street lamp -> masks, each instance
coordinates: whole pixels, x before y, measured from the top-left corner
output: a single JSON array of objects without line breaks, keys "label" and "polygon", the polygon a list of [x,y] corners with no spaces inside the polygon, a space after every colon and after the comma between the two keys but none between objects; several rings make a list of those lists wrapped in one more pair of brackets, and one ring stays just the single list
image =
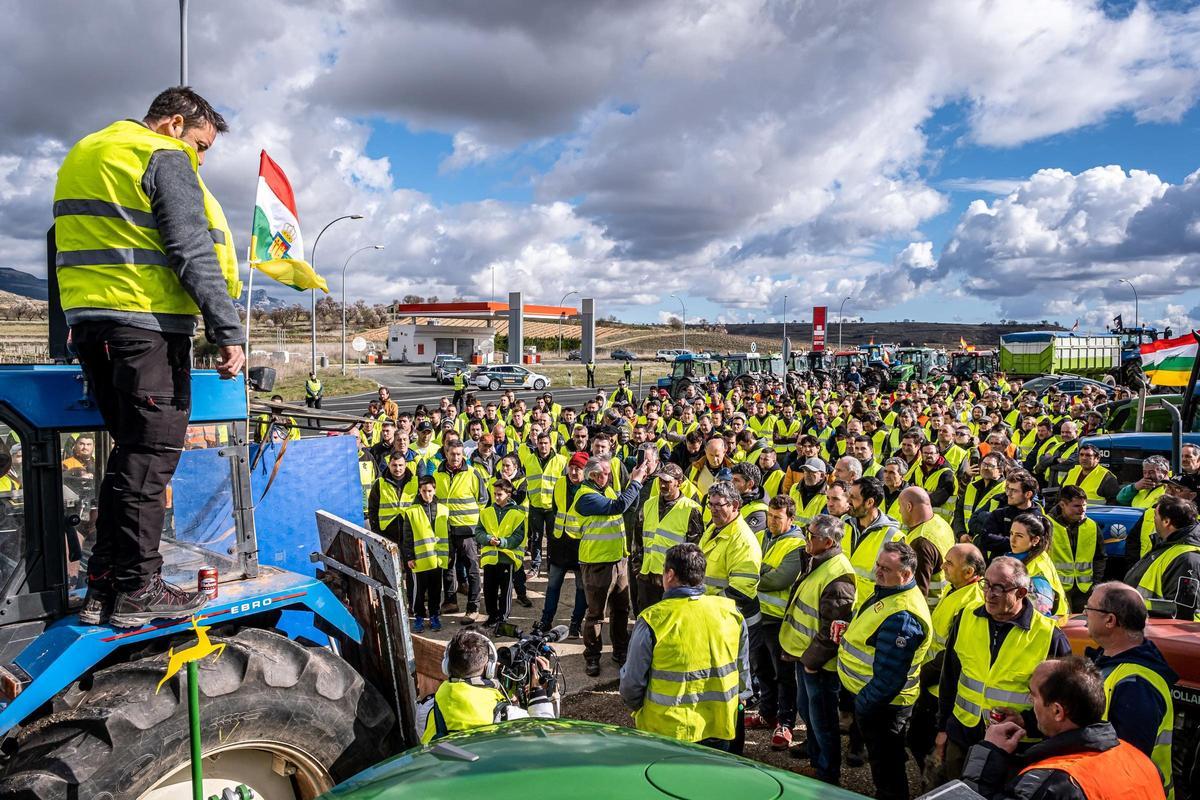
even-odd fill
[{"label": "street lamp", "polygon": [[[565,316],[565,312],[560,313],[558,339],[558,358],[561,359],[562,341],[562,326]],[[561,306],[570,295],[578,294],[579,292],[573,290],[563,295],[558,305]]]},{"label": "street lamp", "polygon": [[672,293],[670,297],[674,298],[680,302],[682,311],[682,318],[681,318],[683,337],[683,349],[687,350],[686,331],[686,307],[682,298]]},{"label": "street lamp", "polygon": [[[314,374],[317,368],[316,357],[316,302],[315,289],[311,289],[311,370]],[[319,233],[314,242],[311,254],[310,265],[315,273],[317,265],[315,257],[321,236],[336,222],[346,219],[360,220],[364,216],[357,214],[350,214],[338,217],[326,224]]]},{"label": "street lamp", "polygon": [[[1130,280],[1126,279],[1119,279],[1118,282],[1128,284],[1133,292],[1135,305],[1135,323],[1134,328],[1140,330],[1138,308],[1138,297],[1136,288]],[[1140,333],[1139,335],[1139,342],[1140,340]]]},{"label": "street lamp", "polygon": [[847,301],[853,298],[849,297],[844,298],[839,307],[839,333],[838,350],[842,350],[842,330],[844,322],[843,310],[846,301]]},{"label": "street lamp", "polygon": [[784,364],[784,370],[786,374],[789,351],[786,329],[787,319],[786,321],[787,295],[783,295],[783,302],[782,352]]},{"label": "street lamp", "polygon": [[341,372],[344,377],[346,373],[347,360],[346,345],[347,328],[346,293],[346,278],[348,265],[355,255],[366,250],[384,250],[384,245],[367,245],[353,252],[346,260],[343,267],[341,289],[342,298],[341,302],[342,310],[341,362]]}]

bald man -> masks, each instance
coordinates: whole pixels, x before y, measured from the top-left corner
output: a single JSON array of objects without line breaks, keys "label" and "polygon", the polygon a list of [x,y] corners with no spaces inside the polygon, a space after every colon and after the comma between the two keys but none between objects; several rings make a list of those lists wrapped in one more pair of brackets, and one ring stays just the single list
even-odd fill
[{"label": "bald man", "polygon": [[971,543],[959,543],[949,548],[942,567],[949,587],[931,614],[933,641],[920,672],[921,694],[913,710],[907,739],[910,750],[920,768],[924,771],[927,758],[933,749],[937,731],[938,687],[944,656],[944,648],[950,631],[964,612],[970,613],[983,604],[982,580],[986,567],[983,553]]},{"label": "bald man", "polygon": [[898,503],[901,520],[907,532],[905,536],[917,554],[917,566],[915,578],[918,587],[928,600],[930,608],[935,608],[948,585],[943,570],[943,563],[948,552],[955,545],[955,537],[951,525],[941,517],[935,514],[930,497],[926,490],[918,486],[910,486],[900,493]]},{"label": "bald man", "polygon": [[1115,581],[1099,584],[1093,591],[1085,608],[1087,632],[1099,645],[1099,649],[1088,649],[1086,655],[1093,660],[1103,677],[1107,702],[1105,716],[1112,724],[1120,738],[1135,746],[1154,761],[1166,783],[1170,783],[1172,758],[1170,736],[1174,718],[1173,700],[1170,687],[1179,679],[1155,644],[1145,637],[1147,613],[1145,602],[1137,590],[1127,584]]}]

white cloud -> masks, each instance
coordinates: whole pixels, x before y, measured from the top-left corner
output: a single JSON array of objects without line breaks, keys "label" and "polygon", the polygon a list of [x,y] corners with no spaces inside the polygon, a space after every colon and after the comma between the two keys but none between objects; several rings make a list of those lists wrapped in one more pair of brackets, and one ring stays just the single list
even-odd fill
[{"label": "white cloud", "polygon": [[[968,294],[998,301],[1002,315],[1021,318],[1041,314],[1075,315],[1097,324],[1122,311],[1131,291],[1120,280],[1132,281],[1142,302],[1171,297],[1200,286],[1200,239],[1191,229],[1200,216],[1200,173],[1191,175],[1179,186],[1170,186],[1151,173],[1107,165],[1075,174],[1056,169],[1041,170],[1013,192],[988,204],[977,199],[963,215],[938,260],[937,273],[958,279]],[[1124,311],[1126,321],[1132,323],[1132,307]]]},{"label": "white cloud", "polygon": [[[354,245],[383,243],[387,250],[358,257],[350,272],[350,293],[381,302],[406,293],[487,296],[495,270],[498,290],[518,288],[547,303],[574,289],[599,298],[605,310],[669,304],[670,292],[703,297],[739,317],[779,315],[784,293],[796,308],[854,297],[847,315],[901,303],[934,286],[954,292],[961,282],[933,284],[949,271],[967,278],[961,291],[1022,307],[1041,300],[1031,292],[1009,294],[1026,269],[1078,270],[1041,281],[1046,297],[1122,298],[1098,288],[1119,270],[1132,270],[1140,292],[1164,297],[1192,265],[1195,191],[1113,167],[1076,176],[1042,172],[996,203],[972,205],[950,249],[937,260],[920,227],[948,207],[941,189],[998,192],[1013,188],[989,178],[958,186],[926,182],[931,153],[922,128],[942,104],[964,100],[974,141],[1005,146],[1093,123],[1121,110],[1145,120],[1172,120],[1195,101],[1198,9],[1184,16],[1141,6],[1118,20],[1084,0],[923,0],[797,4],[778,0],[597,0],[587,3],[529,3],[524,0],[346,0],[332,4],[262,0],[256,3],[192,3],[192,81],[228,115],[234,128],[214,148],[204,172],[239,234],[249,218],[259,148],[266,148],[293,178],[307,236],[343,212],[364,213],[368,220],[338,223],[321,241],[318,268],[334,277]],[[25,78],[0,83],[0,247],[13,265],[40,272],[54,176],[64,146],[115,118],[140,116],[150,97],[175,77],[175,7],[111,0],[101,12],[62,0],[15,4],[0,34],[7,73]],[[454,149],[439,167],[451,173],[553,141],[561,155],[535,183],[534,203],[483,201],[447,204],[416,190],[371,138],[380,119],[451,135]],[[878,255],[881,242],[916,240],[894,259]],[[1107,258],[1093,279],[1095,252]]]}]

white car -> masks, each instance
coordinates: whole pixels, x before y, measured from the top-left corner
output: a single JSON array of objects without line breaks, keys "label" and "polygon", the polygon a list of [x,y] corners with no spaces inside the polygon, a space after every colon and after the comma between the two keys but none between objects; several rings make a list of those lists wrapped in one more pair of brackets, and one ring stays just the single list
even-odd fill
[{"label": "white car", "polygon": [[506,388],[521,388],[541,391],[552,385],[549,377],[533,372],[523,366],[515,365],[496,365],[485,368],[471,376],[471,382],[480,389],[486,389],[494,391]]},{"label": "white car", "polygon": [[685,349],[661,349],[656,352],[655,361],[662,362],[673,362],[676,357],[683,355],[693,355],[692,351]]}]

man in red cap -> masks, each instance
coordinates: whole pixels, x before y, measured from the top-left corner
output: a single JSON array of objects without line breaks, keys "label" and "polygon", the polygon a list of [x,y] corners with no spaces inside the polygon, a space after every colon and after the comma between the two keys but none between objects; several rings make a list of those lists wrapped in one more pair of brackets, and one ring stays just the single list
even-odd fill
[{"label": "man in red cap", "polygon": [[584,471],[589,459],[587,452],[576,452],[570,457],[565,474],[557,479],[553,493],[552,512],[554,516],[553,531],[547,542],[549,569],[543,612],[540,621],[534,626],[540,630],[547,630],[553,626],[563,583],[568,572],[573,573],[575,585],[575,599],[570,621],[568,639],[579,639],[587,604],[578,559],[580,539],[566,533],[569,527],[578,523],[573,513],[578,490],[583,482]]}]

